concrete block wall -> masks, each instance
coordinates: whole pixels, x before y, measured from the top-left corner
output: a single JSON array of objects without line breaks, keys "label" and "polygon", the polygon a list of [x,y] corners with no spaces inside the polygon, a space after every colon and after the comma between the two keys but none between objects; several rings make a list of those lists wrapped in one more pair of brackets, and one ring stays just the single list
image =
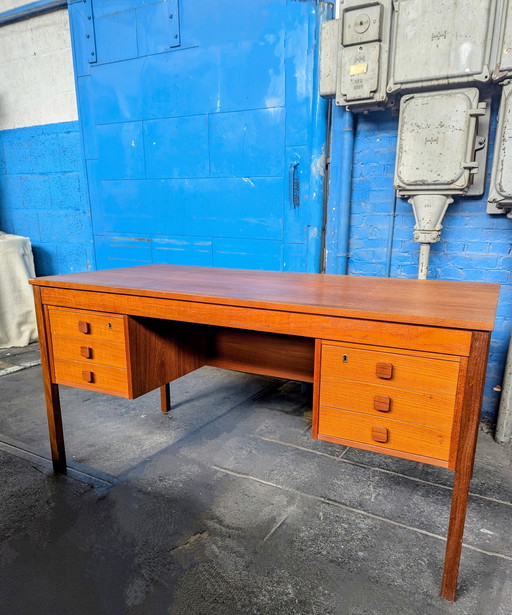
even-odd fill
[{"label": "concrete block wall", "polygon": [[[398,119],[389,112],[374,112],[366,115],[358,114],[355,118],[355,133],[351,205],[348,273],[356,275],[369,275],[413,278],[417,276],[419,245],[412,240],[414,217],[411,205],[404,199],[396,198],[393,184],[397,137]],[[512,324],[512,221],[501,215],[486,214],[486,202],[492,158],[499,90],[494,93],[486,189],[483,197],[455,198],[444,219],[440,242],[432,246],[428,278],[500,283],[502,287],[495,328],[492,338],[483,405],[482,420],[490,424],[495,423],[500,397],[500,390]],[[333,113],[343,113],[338,107]]]},{"label": "concrete block wall", "polygon": [[[68,16],[67,10],[61,10],[0,27],[0,230],[29,237],[32,242],[37,275],[82,271],[94,267],[91,223],[81,135],[78,121]],[[18,0],[4,0],[0,7],[0,11],[17,8],[28,3]]]},{"label": "concrete block wall", "polygon": [[32,244],[37,275],[83,271],[94,267],[90,211],[83,167],[81,137],[77,121],[13,129],[0,132],[0,231],[29,237]]}]

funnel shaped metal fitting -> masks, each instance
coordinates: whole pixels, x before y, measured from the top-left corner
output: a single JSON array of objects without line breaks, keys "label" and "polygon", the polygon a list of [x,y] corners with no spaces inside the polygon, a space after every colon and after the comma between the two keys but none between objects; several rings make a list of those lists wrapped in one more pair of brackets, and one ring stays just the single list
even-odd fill
[{"label": "funnel shaped metal fitting", "polygon": [[437,195],[419,194],[411,197],[408,201],[413,207],[416,223],[415,225],[414,240],[423,243],[434,243],[439,241],[440,237],[440,232],[443,228],[441,223],[443,219],[449,204],[453,202],[453,198],[445,195]]}]

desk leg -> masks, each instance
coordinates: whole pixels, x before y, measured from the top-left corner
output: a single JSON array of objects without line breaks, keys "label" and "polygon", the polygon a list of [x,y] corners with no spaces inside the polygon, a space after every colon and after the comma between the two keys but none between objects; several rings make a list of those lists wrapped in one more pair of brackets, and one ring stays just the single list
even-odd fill
[{"label": "desk leg", "polygon": [[38,328],[40,352],[42,372],[45,396],[52,460],[55,473],[62,473],[66,471],[66,458],[61,413],[59,389],[57,384],[52,383],[50,364],[50,356],[44,309],[41,298],[41,292],[39,287],[34,287],[34,295],[36,316]]},{"label": "desk leg", "polygon": [[447,539],[443,577],[441,591],[441,597],[451,601],[455,600],[463,537],[470,482],[472,471],[456,471],[455,475],[451,507],[449,527]]},{"label": "desk leg", "polygon": [[160,387],[161,408],[162,412],[167,412],[171,410],[170,388],[170,384],[166,382],[166,384]]},{"label": "desk leg", "polygon": [[448,533],[441,591],[441,597],[451,601],[455,600],[456,591],[469,489],[472,476],[479,424],[480,410],[482,399],[489,345],[490,334],[482,332],[473,332],[472,337],[471,350],[468,364],[458,447]]},{"label": "desk leg", "polygon": [[66,458],[63,431],[61,414],[60,399],[58,385],[49,383],[47,388],[45,381],[45,392],[48,424],[50,440],[53,468],[56,473],[64,473],[66,470]]}]

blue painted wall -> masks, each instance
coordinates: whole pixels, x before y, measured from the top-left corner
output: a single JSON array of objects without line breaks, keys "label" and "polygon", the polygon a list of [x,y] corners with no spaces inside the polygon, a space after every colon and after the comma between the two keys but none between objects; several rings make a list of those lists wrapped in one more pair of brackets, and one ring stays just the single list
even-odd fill
[{"label": "blue painted wall", "polygon": [[[355,134],[353,160],[341,160],[341,132],[338,128],[333,134],[331,168],[333,174],[339,173],[341,165],[352,164],[352,179],[348,273],[355,275],[369,275],[413,278],[417,276],[419,245],[412,240],[414,221],[412,208],[405,199],[396,198],[393,183],[397,137],[398,119],[389,112],[375,112],[365,115],[355,114]],[[492,339],[484,398],[482,417],[485,422],[495,423],[501,393],[492,389],[501,384],[512,323],[512,222],[502,215],[491,216],[486,213],[486,200],[490,173],[500,89],[492,88],[493,109],[488,159],[486,192],[483,197],[455,198],[444,219],[440,242],[432,246],[428,278],[437,279],[494,282],[502,283],[502,288],[495,329]],[[327,231],[328,249],[334,248],[333,236],[337,216],[331,216]],[[339,265],[335,252],[327,255],[327,272],[336,273]],[[340,108],[333,108],[335,123],[339,125],[344,111]]]},{"label": "blue painted wall", "polygon": [[83,154],[78,121],[0,131],[0,230],[29,237],[32,243],[37,276],[86,270],[94,267],[94,255],[89,204],[87,200],[86,180],[83,171]]},{"label": "blue painted wall", "polygon": [[[320,271],[321,241],[323,206],[323,166],[326,135],[325,103],[315,95],[318,13],[315,1],[273,0],[248,0],[235,6],[230,0],[190,0],[150,2],[143,0],[117,0],[113,2],[92,2],[71,2],[69,6],[79,107],[85,150],[97,264],[98,268],[156,262],[248,268]],[[299,186],[300,203],[292,201],[291,171],[296,163],[295,179]]]}]

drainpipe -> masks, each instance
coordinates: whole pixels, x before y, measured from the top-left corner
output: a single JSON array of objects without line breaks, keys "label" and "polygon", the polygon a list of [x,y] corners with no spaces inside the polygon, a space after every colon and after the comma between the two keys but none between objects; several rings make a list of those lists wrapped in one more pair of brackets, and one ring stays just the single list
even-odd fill
[{"label": "drainpipe", "polygon": [[498,418],[495,435],[496,442],[503,444],[509,444],[512,434],[512,339],[511,337],[508,353],[501,397],[500,402]]},{"label": "drainpipe", "polygon": [[319,94],[320,39],[321,24],[333,17],[333,3],[320,1],[316,5],[314,30],[310,31],[310,37],[309,46],[313,51],[313,75],[311,121],[308,144],[311,158],[311,166],[308,207],[310,208],[311,215],[309,222],[307,241],[307,253],[306,272],[319,272],[322,268],[322,232],[324,224],[324,200],[327,121],[327,101]]},{"label": "drainpipe", "polygon": [[430,249],[431,243],[421,243],[420,246],[419,258],[418,275],[418,279],[427,279],[428,269],[429,263]]},{"label": "drainpipe", "polygon": [[58,10],[67,8],[67,0],[40,0],[0,13],[0,27],[35,17]]},{"label": "drainpipe", "polygon": [[327,207],[328,214],[326,238],[325,261],[325,269],[327,273],[346,274],[348,267],[348,253],[350,226],[350,212],[352,185],[352,168],[354,144],[354,118],[352,113],[340,107],[335,106],[333,101],[332,112],[331,141],[329,172],[329,181]]},{"label": "drainpipe", "polygon": [[341,274],[346,274],[348,269],[350,226],[350,218],[352,183],[352,171],[354,144],[354,118],[352,112],[345,110],[342,120],[342,141],[341,162],[342,166],[341,173],[340,210],[338,221],[337,244],[337,253],[339,272]]}]

